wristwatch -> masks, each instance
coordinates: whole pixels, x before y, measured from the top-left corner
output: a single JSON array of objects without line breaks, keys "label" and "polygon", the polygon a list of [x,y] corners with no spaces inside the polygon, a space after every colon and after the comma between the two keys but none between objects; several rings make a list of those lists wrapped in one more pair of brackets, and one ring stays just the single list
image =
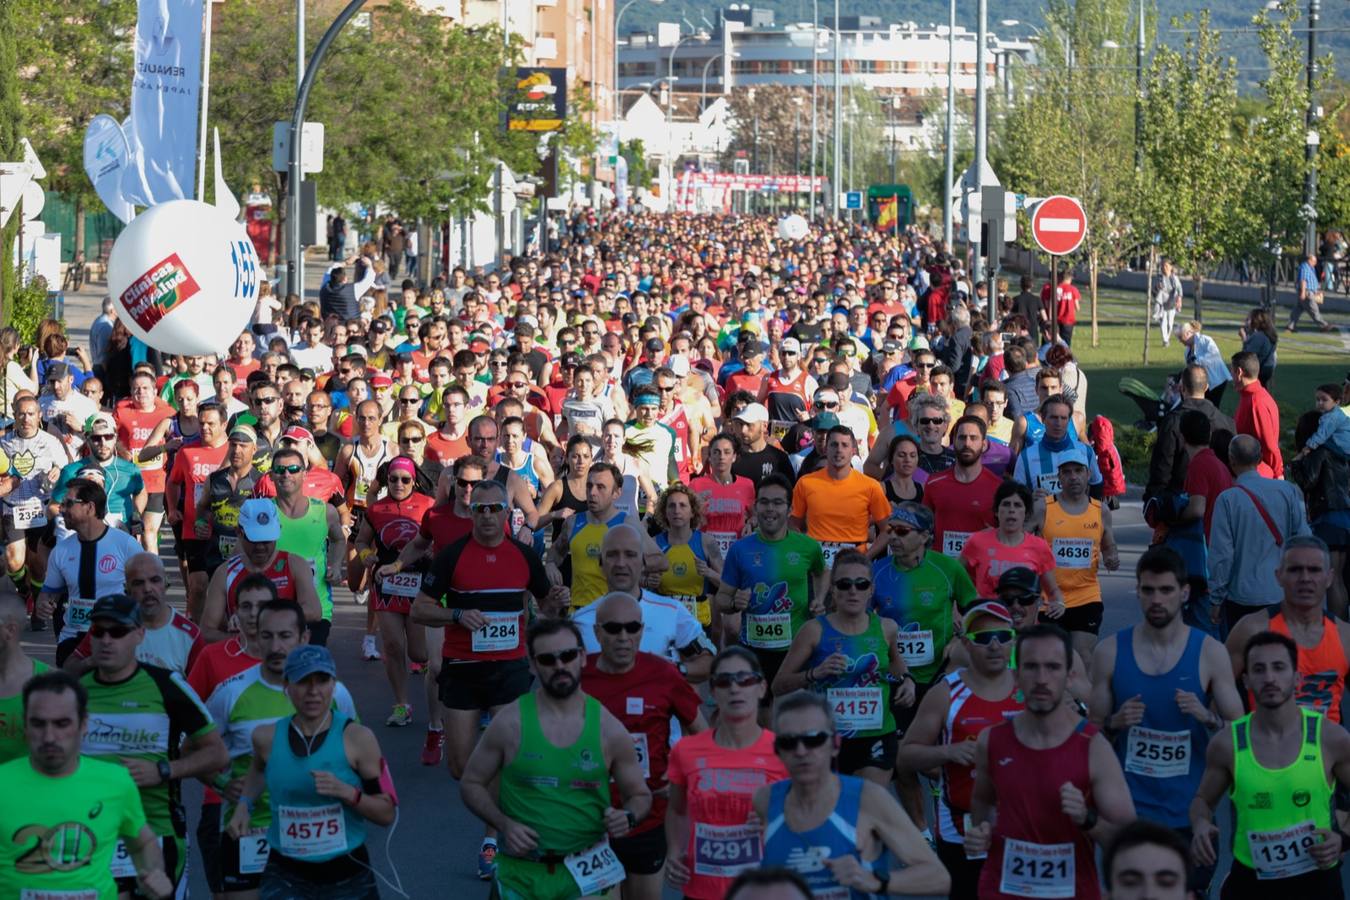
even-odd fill
[{"label": "wristwatch", "polygon": [[625,809],[625,813],[630,831],[635,830],[639,821],[635,814],[630,810]]},{"label": "wristwatch", "polygon": [[168,784],[172,779],[170,761],[162,759],[157,762],[157,771],[161,780],[161,784]]},{"label": "wristwatch", "polygon": [[1091,831],[1098,822],[1099,818],[1096,808],[1088,807],[1083,823],[1079,826],[1082,831]]}]

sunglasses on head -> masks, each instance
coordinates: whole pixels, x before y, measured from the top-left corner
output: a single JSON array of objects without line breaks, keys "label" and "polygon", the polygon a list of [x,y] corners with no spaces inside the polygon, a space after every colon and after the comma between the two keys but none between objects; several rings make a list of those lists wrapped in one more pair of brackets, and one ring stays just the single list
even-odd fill
[{"label": "sunglasses on head", "polygon": [[583,652],[581,648],[572,648],[555,653],[542,652],[534,655],[534,660],[538,665],[551,668],[556,666],[569,664],[575,661]]},{"label": "sunglasses on head", "polygon": [[297,464],[292,464],[288,465],[274,465],[271,471],[287,474],[297,474],[304,471],[304,466]]},{"label": "sunglasses on head", "polygon": [[727,688],[732,686],[749,687],[760,683],[764,680],[761,674],[748,671],[729,673],[719,673],[712,676],[709,683],[715,688]]},{"label": "sunglasses on head", "polygon": [[474,503],[469,506],[470,510],[475,513],[485,513],[491,515],[499,514],[506,509],[506,504],[499,502],[486,502],[484,503]]},{"label": "sunglasses on head", "polygon": [[133,630],[130,626],[120,625],[108,626],[92,625],[89,631],[92,638],[111,637],[115,639],[120,639],[126,637]]},{"label": "sunglasses on head", "polygon": [[861,577],[850,579],[846,578],[834,580],[833,583],[834,588],[838,590],[866,590],[870,588],[873,582],[870,578]]},{"label": "sunglasses on head", "polygon": [[610,622],[600,623],[600,627],[607,633],[611,635],[617,635],[622,632],[626,632],[631,635],[637,634],[643,627],[642,621],[628,621],[626,622]]},{"label": "sunglasses on head", "polygon": [[815,749],[821,747],[833,736],[833,732],[825,731],[815,731],[797,734],[779,734],[774,737],[774,747],[776,751],[784,753],[791,752],[802,746],[808,749]]},{"label": "sunglasses on head", "polygon": [[967,637],[976,644],[987,646],[997,641],[1000,645],[1009,645],[1015,638],[1015,632],[1011,629],[991,629],[967,633]]}]

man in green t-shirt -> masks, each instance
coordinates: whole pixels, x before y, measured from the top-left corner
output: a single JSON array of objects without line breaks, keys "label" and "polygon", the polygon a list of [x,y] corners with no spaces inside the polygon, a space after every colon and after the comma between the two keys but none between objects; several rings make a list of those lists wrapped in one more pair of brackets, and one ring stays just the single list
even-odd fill
[{"label": "man in green t-shirt", "polygon": [[[91,660],[94,668],[80,679],[88,694],[88,723],[81,747],[83,755],[121,762],[140,791],[145,817],[160,844],[168,877],[176,886],[186,867],[186,818],[181,799],[181,780],[219,772],[229,763],[229,756],[217,727],[196,693],[177,672],[139,662],[135,652],[145,635],[139,603],[122,593],[99,598],[90,614]],[[118,849],[111,866],[120,891],[133,890],[135,874],[124,851]]]},{"label": "man in green t-shirt", "polygon": [[174,886],[164,871],[163,859],[153,831],[146,821],[138,791],[126,767],[82,756],[79,749],[88,727],[88,692],[69,673],[52,670],[33,677],[23,688],[23,712],[28,755],[0,765],[0,792],[8,801],[0,804],[0,833],[9,839],[0,842],[0,897],[64,897],[115,900],[119,893],[111,869],[115,852],[124,846],[141,893],[157,900],[173,896]]},{"label": "man in green t-shirt", "polygon": [[24,735],[21,691],[24,684],[34,676],[48,670],[48,665],[27,656],[22,647],[21,638],[29,617],[23,599],[11,590],[0,591],[0,763],[27,755],[28,750]]}]

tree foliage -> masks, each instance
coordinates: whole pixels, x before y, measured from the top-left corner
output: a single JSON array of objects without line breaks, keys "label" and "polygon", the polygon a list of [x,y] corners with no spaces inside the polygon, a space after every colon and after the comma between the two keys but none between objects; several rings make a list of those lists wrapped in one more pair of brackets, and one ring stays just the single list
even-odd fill
[{"label": "tree foliage", "polygon": [[[24,110],[20,97],[18,68],[17,19],[19,12],[12,3],[0,2],[0,161],[17,160],[20,140],[23,134]],[[3,302],[4,321],[8,322],[13,307],[12,298],[16,280],[13,260],[15,240],[21,218],[16,213],[0,232],[0,298]]]}]

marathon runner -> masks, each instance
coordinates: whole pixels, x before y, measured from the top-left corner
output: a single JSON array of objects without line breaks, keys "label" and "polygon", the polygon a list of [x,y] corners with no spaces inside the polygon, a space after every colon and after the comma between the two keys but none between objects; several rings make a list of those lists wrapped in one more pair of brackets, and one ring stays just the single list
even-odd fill
[{"label": "marathon runner", "polygon": [[[1298,648],[1296,664],[1299,675],[1295,690],[1298,704],[1323,714],[1332,722],[1339,723],[1347,673],[1350,669],[1350,624],[1332,618],[1324,611],[1331,580],[1336,577],[1331,568],[1329,550],[1321,539],[1308,534],[1285,539],[1276,577],[1284,593],[1279,605],[1246,615],[1234,627],[1226,642],[1235,680],[1241,683],[1244,673],[1245,647],[1254,635],[1267,630],[1290,637]],[[1255,704],[1255,691],[1248,684],[1248,701]]]},{"label": "marathon runner", "polygon": [[926,693],[900,745],[897,760],[897,772],[916,785],[918,772],[941,771],[936,806],[937,827],[936,850],[953,881],[949,896],[955,898],[976,897],[984,856],[967,857],[963,843],[972,805],[976,741],[983,731],[1020,713],[1024,705],[1010,663],[1014,635],[1011,612],[1000,603],[987,601],[972,606],[963,616],[960,642],[970,663],[940,678]]},{"label": "marathon runner", "polygon": [[720,432],[709,441],[705,474],[692,480],[689,485],[702,499],[706,517],[705,530],[715,541],[719,552],[724,559],[734,542],[744,536],[752,516],[755,496],[755,486],[751,479],[733,473],[739,446],[737,439],[729,433]]},{"label": "marathon runner", "polygon": [[[582,691],[599,700],[629,733],[654,802],[650,813],[631,834],[611,843],[627,874],[621,890],[624,900],[660,900],[663,871],[666,856],[665,813],[667,797],[666,770],[670,750],[671,720],[678,718],[681,734],[696,734],[709,728],[700,708],[701,699],[667,660],[639,649],[644,624],[642,607],[628,595],[612,593],[596,603],[594,634],[601,650],[588,656],[581,678]],[[622,799],[615,793],[614,806]]]},{"label": "marathon runner", "polygon": [[210,530],[198,515],[198,504],[205,500],[208,477],[224,464],[228,449],[223,410],[214,404],[199,409],[200,442],[178,448],[166,483],[166,506],[170,525],[178,525],[181,531],[187,570],[187,608],[190,617],[200,621],[209,578],[208,574],[207,545]]},{"label": "marathon runner", "polygon": [[272,813],[266,840],[271,849],[262,877],[261,896],[305,899],[379,896],[367,846],[366,821],[384,827],[394,822],[397,802],[379,743],[373,732],[337,708],[335,695],[339,684],[335,662],[326,647],[302,644],[289,652],[283,670],[285,694],[295,711],[270,723],[259,724],[251,734],[251,763],[226,833],[235,841],[247,840],[253,831],[252,817],[265,791]]},{"label": "marathon runner", "polygon": [[671,750],[667,771],[670,790],[665,822],[667,844],[665,878],[683,896],[697,900],[720,900],[738,874],[759,867],[763,851],[763,816],[755,820],[752,802],[757,789],[787,777],[787,769],[773,751],[774,734],[759,724],[759,710],[769,692],[757,655],[738,645],[724,649],[713,661],[710,684],[715,710],[715,727],[682,738]]},{"label": "marathon runner", "polygon": [[618,495],[614,502],[615,508],[631,517],[652,513],[655,500],[659,493],[648,474],[646,464],[627,452],[626,425],[622,419],[611,418],[602,422],[600,439],[602,451],[595,458],[594,462],[608,462],[620,471],[621,485]]},{"label": "marathon runner", "polygon": [[1054,577],[1055,560],[1046,541],[1028,531],[1034,507],[1032,491],[1016,481],[1004,481],[995,492],[993,506],[997,524],[971,535],[961,551],[960,558],[981,597],[996,596],[998,580],[1004,572],[1015,567],[1029,568],[1037,574],[1048,598],[1043,614],[1052,620],[1062,617],[1065,609],[1063,596]]},{"label": "marathon runner", "polygon": [[25,653],[21,640],[28,614],[25,604],[18,594],[7,589],[0,589],[0,764],[26,755],[28,751],[24,733],[24,722],[22,692],[24,684],[31,678],[49,670],[49,666],[41,661],[30,657]]},{"label": "marathon runner", "polygon": [[980,898],[1072,896],[1092,900],[1101,897],[1093,844],[1136,817],[1121,767],[1107,740],[1077,714],[1068,701],[1067,683],[1073,652],[1069,635],[1054,625],[1036,625],[1017,635],[1017,686],[1025,701],[1025,711],[982,732],[977,740],[971,819],[964,836],[967,856],[989,855],[980,874]]},{"label": "marathon runner", "polygon": [[284,447],[273,451],[269,475],[276,489],[275,505],[280,525],[277,549],[309,562],[322,611],[321,620],[309,622],[310,643],[322,646],[327,642],[332,620],[332,585],[341,583],[347,537],[338,510],[326,501],[305,496],[301,489],[308,463],[303,453],[295,448]]},{"label": "marathon runner", "polygon": [[689,485],[675,481],[657,499],[654,519],[660,531],[653,538],[668,560],[669,566],[662,575],[656,591],[680,601],[706,629],[712,625],[712,608],[709,594],[719,585],[723,559],[713,536],[701,530],[706,522],[702,500]]},{"label": "marathon runner", "polygon": [[[168,600],[167,574],[158,555],[143,552],[130,557],[125,564],[125,593],[139,604],[143,637],[136,649],[136,658],[141,662],[185,676],[201,652],[207,645],[198,626],[171,605]],[[79,676],[90,666],[93,653],[90,635],[87,631],[62,668]]]},{"label": "marathon runner", "polygon": [[76,477],[90,477],[91,469],[101,475],[107,501],[106,523],[130,532],[140,528],[142,515],[147,503],[146,489],[139,469],[131,463],[115,456],[116,428],[113,418],[109,414],[101,412],[89,417],[84,424],[83,435],[90,452],[88,456],[70,463],[63,467],[52,492],[52,502],[47,512],[54,518],[68,483]]},{"label": "marathon runner", "polygon": [[[228,754],[215,724],[196,694],[179,673],[138,661],[138,646],[145,637],[139,602],[122,593],[101,598],[90,612],[91,670],[80,679],[88,694],[88,722],[80,753],[94,758],[105,757],[126,767],[139,789],[146,818],[160,845],[166,871],[181,897],[187,894],[184,876],[187,863],[186,817],[181,798],[181,781],[217,772],[228,763]],[[135,888],[136,871],[128,852],[122,848],[114,856],[111,867],[121,892]]]},{"label": "marathon runner", "polygon": [[1115,833],[1103,848],[1102,869],[1106,891],[1106,900],[1191,900],[1194,896],[1188,886],[1188,873],[1191,866],[1190,846],[1176,831],[1146,820],[1136,820]]},{"label": "marathon runner", "polygon": [[790,525],[820,543],[826,568],[830,568],[836,556],[844,549],[866,549],[870,536],[869,525],[882,526],[888,519],[890,505],[880,484],[875,480],[854,469],[852,463],[857,447],[856,438],[848,427],[836,424],[828,430],[825,467],[800,478],[793,489]]},{"label": "marathon runner", "polygon": [[259,484],[264,477],[253,464],[256,451],[257,436],[251,425],[237,424],[229,430],[227,441],[228,447],[223,466],[209,475],[201,502],[197,509],[198,522],[205,524],[208,535],[204,552],[209,581],[223,562],[237,554],[238,542],[237,534],[239,510],[245,500],[259,495]]},{"label": "marathon runner", "polygon": [[872,612],[873,588],[870,562],[856,550],[844,550],[836,558],[831,574],[834,609],[801,625],[771,687],[779,698],[801,688],[824,695],[840,739],[837,770],[846,775],[858,775],[887,786],[893,774],[898,741],[893,707],[914,706],[914,680],[898,650],[896,622]]},{"label": "marathon runner", "polygon": [[[601,894],[622,881],[626,873],[610,842],[630,834],[650,812],[652,800],[631,738],[623,725],[597,700],[578,690],[585,657],[578,627],[564,619],[542,618],[532,624],[525,640],[530,668],[540,685],[496,713],[465,767],[460,794],[469,809],[502,836],[502,853],[498,856],[494,887],[502,900],[560,900]],[[622,805],[611,805],[611,780]]]},{"label": "marathon runner", "polygon": [[[867,898],[877,895],[929,895],[946,893],[952,881],[938,858],[886,788],[867,779],[832,772],[841,745],[831,702],[817,694],[799,693],[780,700],[774,715],[774,750],[787,769],[788,778],[757,789],[753,799],[755,813],[764,826],[762,863],[786,866],[804,877],[815,897]],[[866,561],[860,557],[851,566],[865,571]],[[894,870],[888,869],[892,859],[900,866]]]},{"label": "marathon runner", "polygon": [[1003,480],[983,465],[982,458],[989,445],[985,422],[977,416],[967,415],[956,420],[951,437],[956,459],[953,467],[930,477],[923,486],[922,503],[934,513],[933,544],[942,555],[959,560],[964,545],[971,535],[996,524],[994,495]]},{"label": "marathon runner", "polygon": [[[1071,431],[1072,403],[1062,394],[1055,394],[1042,402],[1040,412],[1045,424],[1045,433],[1035,445],[1026,447],[1016,456],[1013,478],[1030,488],[1037,497],[1042,498],[1059,493],[1061,489],[1055,455],[1083,445]],[[1088,452],[1088,491],[1094,498],[1101,499],[1103,479],[1095,453]]]},{"label": "marathon runner", "polygon": [[[412,710],[407,691],[408,662],[423,663],[428,659],[425,629],[407,621],[413,601],[420,591],[423,578],[422,566],[418,565],[386,576],[372,578],[371,608],[377,612],[386,675],[394,692],[394,707],[385,725],[404,726],[411,724]],[[416,465],[409,457],[399,456],[390,461],[385,479],[386,495],[369,506],[355,540],[357,564],[375,568],[392,563],[406,544],[416,537],[433,502],[431,498],[415,491]]]},{"label": "marathon runner", "polygon": [[[799,628],[811,617],[824,613],[829,574],[820,545],[812,538],[788,528],[793,487],[781,476],[769,475],[758,484],[755,509],[757,531],[733,544],[724,563],[717,599],[727,629],[736,628],[742,643],[753,651],[768,685],[773,681]],[[767,708],[769,691],[760,693]]]},{"label": "marathon runner", "polygon": [[4,539],[7,574],[34,614],[32,625],[37,632],[46,628],[46,616],[35,613],[34,604],[45,577],[54,529],[47,514],[50,492],[62,469],[70,460],[61,441],[41,428],[41,414],[37,399],[31,396],[20,396],[13,403],[13,428],[0,439],[0,471],[6,476],[8,488],[0,502],[0,538]]},{"label": "marathon runner", "polygon": [[[122,591],[125,581],[125,567],[128,560],[142,552],[141,544],[126,532],[112,528],[105,523],[106,497],[101,487],[91,479],[78,478],[69,483],[61,507],[63,516],[72,533],[58,542],[48,561],[45,579],[35,607],[36,615],[45,621],[56,615],[59,623],[56,663],[62,666],[74,650],[89,627],[89,612],[98,598]],[[63,610],[58,614],[58,605],[64,595]]]},{"label": "marathon runner", "polygon": [[1190,806],[1193,852],[1199,865],[1217,865],[1219,829],[1212,820],[1221,796],[1230,796],[1234,813],[1232,866],[1219,894],[1223,900],[1267,900],[1272,897],[1342,898],[1340,857],[1345,848],[1331,811],[1334,790],[1350,783],[1350,734],[1319,712],[1296,702],[1300,649],[1288,635],[1262,630],[1245,639],[1243,668],[1249,689],[1254,695],[1253,711],[1220,731],[1208,745],[1204,773]]},{"label": "marathon runner", "polygon": [[245,578],[252,574],[262,574],[275,584],[279,599],[298,603],[310,623],[321,617],[321,607],[308,560],[277,548],[281,528],[275,503],[270,499],[252,498],[240,506],[238,530],[238,552],[217,569],[208,587],[207,598],[200,625],[208,641],[224,640],[230,636],[227,630],[238,606],[238,592]]},{"label": "marathon runner", "polygon": [[139,369],[132,374],[130,381],[131,396],[116,405],[114,415],[117,424],[118,453],[138,466],[147,494],[147,502],[142,517],[143,528],[141,536],[146,551],[158,552],[159,531],[164,517],[165,462],[161,453],[148,460],[141,460],[141,453],[159,424],[174,415],[174,408],[156,396],[153,371]]},{"label": "marathon runner", "polygon": [[[179,381],[174,387],[173,414],[161,417],[134,460],[141,464],[158,462],[162,457],[165,496],[164,500],[165,516],[169,522],[175,543],[175,554],[179,562],[180,572],[186,584],[188,580],[186,549],[181,530],[182,518],[168,515],[169,508],[168,474],[172,472],[178,451],[185,445],[199,444],[201,440],[198,397],[199,389],[195,381]],[[181,511],[183,497],[179,494],[178,506]]]},{"label": "marathon runner", "polygon": [[[1093,689],[1089,715],[1114,742],[1136,810],[1142,817],[1181,831],[1189,841],[1189,802],[1198,787],[1211,734],[1244,713],[1224,647],[1200,630],[1186,625],[1181,614],[1187,598],[1186,565],[1179,555],[1166,547],[1154,546],[1143,554],[1136,566],[1136,588],[1145,621],[1103,640],[1092,657]],[[1199,892],[1207,891],[1213,871],[1197,871],[1191,886]]]},{"label": "marathon runner", "polygon": [[[247,776],[252,766],[252,733],[258,727],[292,714],[295,710],[285,690],[285,665],[291,652],[306,642],[305,614],[293,600],[277,600],[264,603],[257,616],[258,650],[262,662],[240,672],[215,688],[206,705],[221,732],[230,756],[228,779],[219,784],[224,801],[223,821],[237,827],[234,808],[241,804]],[[221,834],[220,856],[223,896],[229,900],[255,900],[271,846],[266,834],[272,819],[270,797],[265,793],[250,805],[248,829],[234,828],[235,835]],[[338,681],[331,701],[334,711],[350,718],[357,716],[351,697],[344,685]]]},{"label": "marathon runner", "polygon": [[1104,611],[1098,573],[1099,563],[1112,572],[1119,568],[1119,553],[1112,528],[1111,511],[1103,502],[1088,496],[1091,449],[1082,445],[1074,445],[1054,455],[1053,461],[1058,475],[1060,490],[1057,494],[1037,498],[1034,516],[1039,534],[1049,546],[1055,559],[1055,580],[1064,597],[1065,611],[1056,623],[1070,633],[1077,651],[1084,656],[1090,655],[1096,643]]},{"label": "marathon runner", "polygon": [[124,846],[141,892],[154,900],[174,897],[174,883],[166,874],[159,844],[142,807],[140,793],[126,766],[85,756],[79,751],[88,725],[88,697],[84,686],[66,672],[52,671],[35,675],[23,688],[23,713],[28,752],[0,766],[0,788],[8,798],[24,797],[24,802],[0,803],[0,832],[13,838],[0,842],[0,895],[23,898],[64,897],[115,900],[119,895],[112,871],[113,860]]}]

